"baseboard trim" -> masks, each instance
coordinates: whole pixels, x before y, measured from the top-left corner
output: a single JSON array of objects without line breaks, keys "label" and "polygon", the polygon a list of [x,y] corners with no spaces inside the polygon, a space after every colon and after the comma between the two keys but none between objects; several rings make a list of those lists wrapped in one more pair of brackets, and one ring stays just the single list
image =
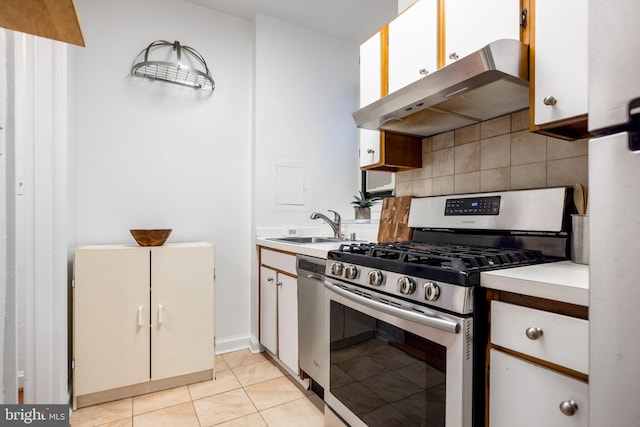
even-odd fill
[{"label": "baseboard trim", "polygon": [[73,410],[102,403],[140,395],[199,382],[210,380],[214,378],[214,369],[207,369],[207,370],[169,378],[154,381],[150,381],[103,391],[91,393],[79,396],[73,396],[72,406]]},{"label": "baseboard trim", "polygon": [[215,343],[215,354],[222,354],[245,349],[249,349],[252,353],[257,353],[262,351],[260,345],[255,338],[248,334],[246,335],[240,335],[224,338],[216,338]]}]

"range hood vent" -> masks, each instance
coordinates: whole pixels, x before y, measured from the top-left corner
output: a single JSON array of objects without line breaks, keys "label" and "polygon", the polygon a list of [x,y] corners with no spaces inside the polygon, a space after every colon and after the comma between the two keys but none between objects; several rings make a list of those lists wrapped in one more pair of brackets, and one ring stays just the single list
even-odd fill
[{"label": "range hood vent", "polygon": [[470,125],[529,107],[528,56],[528,46],[517,40],[505,39],[493,42],[483,48],[412,83],[353,113],[358,128],[380,130],[416,136],[425,137]]}]

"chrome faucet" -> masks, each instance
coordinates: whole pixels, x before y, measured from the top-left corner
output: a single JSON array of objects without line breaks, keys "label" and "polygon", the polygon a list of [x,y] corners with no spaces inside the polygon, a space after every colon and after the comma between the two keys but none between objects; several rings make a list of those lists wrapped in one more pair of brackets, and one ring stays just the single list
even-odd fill
[{"label": "chrome faucet", "polygon": [[334,233],[334,238],[340,238],[341,217],[336,211],[330,210],[328,212],[333,212],[334,216],[334,220],[333,221],[323,214],[317,212],[313,212],[310,217],[312,219],[323,219],[332,229]]}]

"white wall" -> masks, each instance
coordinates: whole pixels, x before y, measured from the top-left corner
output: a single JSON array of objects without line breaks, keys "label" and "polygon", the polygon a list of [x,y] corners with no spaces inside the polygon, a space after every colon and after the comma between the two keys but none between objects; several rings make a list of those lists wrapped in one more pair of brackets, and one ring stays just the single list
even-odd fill
[{"label": "white wall", "polygon": [[[216,342],[248,338],[249,324],[251,233],[251,123],[252,27],[248,22],[177,0],[80,0],[76,3],[87,46],[77,49],[78,65],[78,244],[134,243],[128,229],[165,227],[174,229],[168,242],[209,241],[216,244]],[[198,50],[209,64],[217,88],[212,95],[181,86],[129,76],[130,68],[137,54],[150,43],[158,39],[177,40]]]},{"label": "white wall", "polygon": [[[255,225],[259,228],[275,228],[293,226],[311,226],[324,227],[323,232],[332,233],[327,224],[309,219],[311,212],[319,211],[331,216],[327,209],[337,210],[345,218],[353,218],[353,210],[349,204],[358,187],[357,132],[351,114],[357,107],[358,79],[358,46],[332,38],[259,14],[256,18],[255,59],[255,133],[254,137],[255,187]],[[276,165],[292,165],[304,171],[303,205],[283,205],[277,203]],[[252,336],[257,339],[258,290],[257,267],[253,269],[252,310]],[[255,251],[252,265],[256,266]]]},{"label": "white wall", "polygon": [[[337,210],[343,217],[353,219],[353,210],[349,204],[358,187],[357,132],[351,113],[357,109],[359,46],[334,39],[260,14],[256,19],[255,132],[255,206],[257,227],[268,227],[292,225],[317,225],[309,217],[314,210],[328,214],[327,209]],[[288,163],[304,168],[304,204],[299,206],[276,204],[276,165]]]}]

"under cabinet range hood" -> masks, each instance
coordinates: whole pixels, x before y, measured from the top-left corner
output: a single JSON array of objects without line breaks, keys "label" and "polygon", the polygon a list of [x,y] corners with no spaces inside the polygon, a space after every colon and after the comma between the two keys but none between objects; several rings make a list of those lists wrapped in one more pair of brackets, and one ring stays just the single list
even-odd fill
[{"label": "under cabinet range hood", "polygon": [[503,39],[491,43],[483,48],[448,65],[352,113],[358,128],[380,130],[410,135],[425,137],[473,124],[523,109],[529,107],[528,54],[528,45],[517,40]]}]

